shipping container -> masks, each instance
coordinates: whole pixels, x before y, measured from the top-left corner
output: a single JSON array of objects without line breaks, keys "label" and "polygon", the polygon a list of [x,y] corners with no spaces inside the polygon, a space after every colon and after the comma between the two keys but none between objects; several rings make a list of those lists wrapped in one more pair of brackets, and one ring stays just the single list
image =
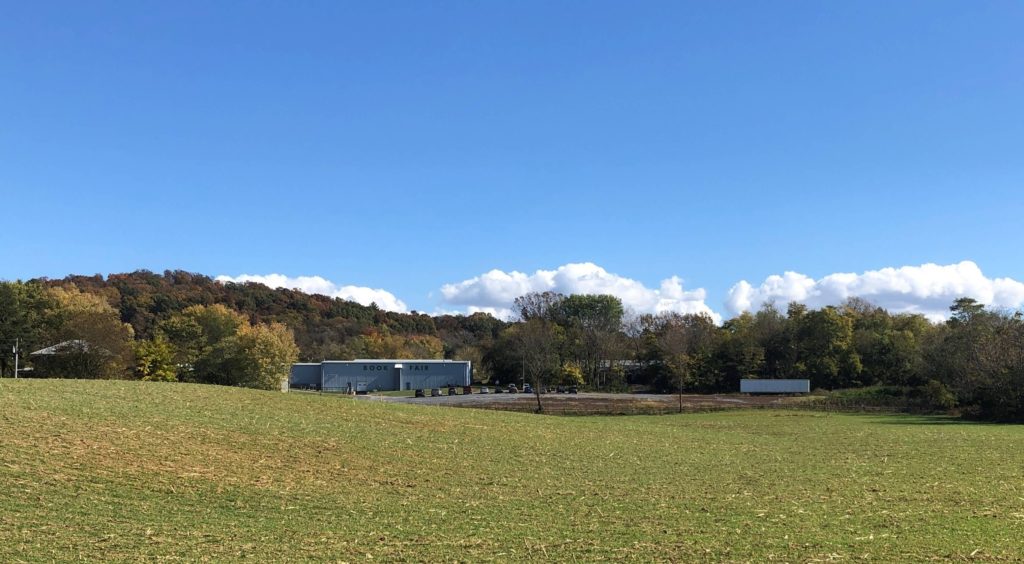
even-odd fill
[{"label": "shipping container", "polygon": [[785,394],[806,393],[810,393],[810,381],[806,379],[742,379],[740,383],[740,392],[754,394]]}]

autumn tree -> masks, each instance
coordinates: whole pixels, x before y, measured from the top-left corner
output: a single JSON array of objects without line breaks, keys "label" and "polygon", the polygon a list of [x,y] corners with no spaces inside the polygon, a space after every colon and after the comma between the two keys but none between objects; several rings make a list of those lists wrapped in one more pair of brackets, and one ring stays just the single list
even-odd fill
[{"label": "autumn tree", "polygon": [[837,308],[829,306],[818,310],[808,311],[804,310],[795,315],[790,316],[797,361],[794,367],[795,376],[810,379],[812,388],[838,389],[859,385],[858,377],[863,367],[853,344],[853,321],[848,317],[843,315]]},{"label": "autumn tree", "polygon": [[513,313],[522,321],[528,321],[535,318],[543,319],[558,323],[560,319],[560,306],[566,297],[559,293],[547,291],[543,292],[533,292],[518,297],[514,299]]},{"label": "autumn tree", "polygon": [[489,365],[484,362],[485,356],[484,350],[481,346],[469,345],[465,345],[455,349],[451,357],[454,360],[470,361],[473,368],[473,375],[475,380],[484,383],[490,382],[492,376]]},{"label": "autumn tree", "polygon": [[291,365],[298,360],[298,349],[294,341],[294,335],[285,325],[278,323],[243,325],[232,338],[228,339],[235,357],[228,365],[239,372],[234,378],[240,386],[262,389],[277,389],[287,379]]},{"label": "autumn tree", "polygon": [[192,306],[159,324],[157,340],[142,349],[154,363],[163,362],[161,339],[171,347],[171,356],[175,361],[178,379],[184,381],[272,389],[278,387],[282,379],[287,377],[290,365],[299,358],[292,331],[280,323],[250,323],[245,316],[221,304]]},{"label": "autumn tree", "polygon": [[639,313],[631,311],[624,316],[622,330],[628,349],[630,357],[643,369],[653,360],[649,358],[650,344],[650,336],[654,334],[656,327],[656,319],[653,314],[645,313]]},{"label": "autumn tree", "polygon": [[178,376],[174,360],[175,358],[173,346],[163,336],[158,336],[151,339],[136,341],[134,346],[135,360],[135,377],[144,381],[162,381],[169,382],[176,381]]},{"label": "autumn tree", "polygon": [[788,317],[780,311],[772,301],[763,304],[754,315],[752,330],[758,346],[764,350],[764,361],[761,367],[760,378],[779,377],[784,377],[792,367],[794,354],[790,340],[789,323]]},{"label": "autumn tree", "polygon": [[713,320],[705,314],[689,314],[665,313],[659,315],[656,331],[656,340],[661,362],[665,372],[670,378],[673,389],[677,392],[679,401],[679,410],[683,411],[683,394],[686,389],[712,386],[714,377],[709,362],[712,350],[716,342],[717,330]]},{"label": "autumn tree", "polygon": [[49,292],[51,308],[47,313],[50,327],[49,340],[54,348],[47,354],[33,355],[33,362],[40,375],[52,377],[98,379],[123,378],[129,377],[133,362],[132,355],[133,330],[130,325],[121,322],[116,310],[101,296],[82,292],[75,285],[52,287]]},{"label": "autumn tree", "polygon": [[925,375],[919,372],[922,343],[935,327],[921,315],[903,314],[895,315],[860,298],[850,298],[839,310],[853,322],[853,344],[863,368],[860,376],[850,386],[864,385],[917,386],[926,383]]},{"label": "autumn tree", "polygon": [[1024,420],[1024,320],[1020,312],[1004,312],[989,310],[971,298],[960,298],[951,307],[951,316],[935,345],[928,353],[928,363],[939,380],[955,393],[959,401],[972,415],[988,419],[1007,420]]},{"label": "autumn tree", "polygon": [[518,341],[519,349],[522,359],[525,376],[532,385],[537,404],[537,413],[543,412],[543,406],[541,398],[541,388],[547,384],[560,368],[561,362],[558,352],[560,335],[560,328],[552,322],[535,316],[518,327]]},{"label": "autumn tree", "polygon": [[624,311],[620,298],[608,295],[570,295],[560,300],[557,305],[557,314],[552,321],[559,322],[565,331],[567,341],[573,344],[572,351],[567,351],[585,371],[587,380],[600,389],[606,382],[606,373],[611,371],[614,363],[621,355],[621,333]]},{"label": "autumn tree", "polygon": [[443,357],[443,343],[439,338],[428,335],[415,335],[407,336],[393,333],[385,328],[378,330],[368,330],[364,334],[351,339],[339,350],[339,357],[346,360],[361,358],[422,359],[439,359]]},{"label": "autumn tree", "polygon": [[51,343],[46,342],[47,335],[52,333],[51,320],[46,314],[53,309],[50,296],[44,287],[37,283],[18,282],[0,282],[0,376],[14,376],[14,349],[17,344],[23,363],[26,351],[32,351]]},{"label": "autumn tree", "polygon": [[745,312],[724,323],[721,332],[721,339],[716,350],[716,362],[723,378],[723,388],[739,389],[739,380],[746,378],[759,378],[764,374],[765,360],[765,347],[759,337],[757,319],[753,313]]},{"label": "autumn tree", "polygon": [[214,304],[209,306],[201,305],[191,306],[159,324],[156,332],[171,344],[173,349],[178,381],[185,381],[215,383],[226,383],[222,374],[226,369],[223,359],[229,356],[224,348],[229,346],[227,340],[235,335],[241,327],[247,325],[248,321],[244,315],[221,304]]},{"label": "autumn tree", "polygon": [[178,314],[160,322],[156,331],[156,337],[168,343],[172,352],[172,359],[177,379],[183,381],[188,379],[200,357],[208,351],[210,344],[204,334],[203,329],[193,317],[185,314]]}]

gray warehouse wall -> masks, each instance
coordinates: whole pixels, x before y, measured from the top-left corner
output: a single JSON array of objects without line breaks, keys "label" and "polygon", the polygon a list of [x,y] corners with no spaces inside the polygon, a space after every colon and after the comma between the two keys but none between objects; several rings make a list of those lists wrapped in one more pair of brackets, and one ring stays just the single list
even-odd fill
[{"label": "gray warehouse wall", "polygon": [[452,386],[464,386],[470,384],[470,366],[468,362],[443,362],[431,363],[409,361],[402,363],[401,375],[402,379],[402,389],[425,389]]},{"label": "gray warehouse wall", "polygon": [[354,390],[359,389],[360,384],[364,384],[367,390],[399,390],[398,376],[393,363],[362,363],[325,361],[323,365],[324,391],[348,389],[350,387]]},{"label": "gray warehouse wall", "polygon": [[303,363],[301,364],[294,364],[291,368],[289,381],[289,385],[293,388],[302,389],[319,388],[321,384],[321,363],[311,364]]},{"label": "gray warehouse wall", "polygon": [[323,391],[342,391],[350,389],[355,390],[380,391],[406,389],[424,389],[451,386],[463,386],[471,384],[471,363],[467,361],[407,360],[361,360],[357,361],[325,361],[320,364],[293,364],[290,382],[296,388],[319,387],[322,381]]}]

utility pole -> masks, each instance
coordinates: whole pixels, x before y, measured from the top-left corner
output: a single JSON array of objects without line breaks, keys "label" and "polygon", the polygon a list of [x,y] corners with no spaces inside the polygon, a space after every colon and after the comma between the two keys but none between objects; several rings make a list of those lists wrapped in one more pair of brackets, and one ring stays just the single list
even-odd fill
[{"label": "utility pole", "polygon": [[19,349],[19,341],[21,340],[16,338],[16,341],[13,349],[15,362],[14,363],[14,377],[18,379],[18,371]]},{"label": "utility pole", "polygon": [[522,379],[521,387],[525,388],[525,382],[526,384],[525,375],[525,347],[522,354],[521,375],[521,381]]}]

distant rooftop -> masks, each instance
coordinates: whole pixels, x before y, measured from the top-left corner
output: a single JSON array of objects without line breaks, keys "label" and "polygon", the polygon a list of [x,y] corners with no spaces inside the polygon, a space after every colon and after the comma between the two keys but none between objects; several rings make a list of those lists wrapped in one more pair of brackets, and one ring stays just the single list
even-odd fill
[{"label": "distant rooftop", "polygon": [[92,347],[87,341],[78,339],[80,340],[68,340],[30,353],[30,355],[56,355],[65,353],[70,350],[87,351]]}]

